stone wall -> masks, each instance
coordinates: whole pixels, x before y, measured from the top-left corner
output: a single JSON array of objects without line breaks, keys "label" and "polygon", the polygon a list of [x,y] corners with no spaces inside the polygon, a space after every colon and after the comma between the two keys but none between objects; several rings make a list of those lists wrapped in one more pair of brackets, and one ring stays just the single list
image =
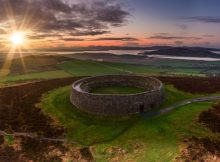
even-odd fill
[{"label": "stone wall", "polygon": [[[72,86],[72,90],[70,100],[76,107],[82,111],[92,114],[109,116],[127,115],[142,112],[146,112],[158,106],[163,100],[163,85],[158,79],[149,77],[129,75],[107,75],[105,76],[101,76],[85,78],[75,82]],[[108,86],[112,85],[125,86],[130,86],[139,87],[145,89],[145,92],[141,93],[124,95],[113,94],[98,94],[90,93],[91,89],[98,87]]]}]

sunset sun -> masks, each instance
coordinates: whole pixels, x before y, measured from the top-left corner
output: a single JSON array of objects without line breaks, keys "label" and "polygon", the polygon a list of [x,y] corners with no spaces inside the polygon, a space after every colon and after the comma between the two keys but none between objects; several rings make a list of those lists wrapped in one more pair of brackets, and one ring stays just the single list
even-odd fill
[{"label": "sunset sun", "polygon": [[10,37],[9,39],[14,46],[19,46],[23,44],[25,39],[25,37],[23,33],[21,32],[14,32]]}]

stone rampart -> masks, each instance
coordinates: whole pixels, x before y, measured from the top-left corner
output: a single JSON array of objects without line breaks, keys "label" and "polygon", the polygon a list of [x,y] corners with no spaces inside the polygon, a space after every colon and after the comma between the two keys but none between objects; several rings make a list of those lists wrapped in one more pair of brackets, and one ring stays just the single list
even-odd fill
[{"label": "stone rampart", "polygon": [[[70,99],[72,103],[80,110],[91,114],[107,116],[115,116],[126,115],[149,111],[158,106],[163,100],[163,86],[162,82],[155,78],[142,76],[130,75],[107,75],[105,76],[99,76],[86,78],[76,81],[72,86],[72,90]],[[122,94],[124,95],[116,94],[97,94],[91,93],[91,89],[99,87],[103,87],[106,86],[129,86],[138,87],[144,89],[145,91],[141,93],[133,94]]]}]

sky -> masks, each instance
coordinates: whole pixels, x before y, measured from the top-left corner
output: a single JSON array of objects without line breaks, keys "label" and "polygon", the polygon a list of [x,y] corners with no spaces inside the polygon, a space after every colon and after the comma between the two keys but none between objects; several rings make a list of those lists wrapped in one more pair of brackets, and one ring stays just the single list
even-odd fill
[{"label": "sky", "polygon": [[161,45],[184,46],[199,46],[220,48],[220,0],[79,0],[0,0],[0,49],[9,49],[12,45],[10,41],[10,37],[14,32],[21,32],[24,36],[23,48],[41,49],[56,48],[95,46],[146,46]]}]

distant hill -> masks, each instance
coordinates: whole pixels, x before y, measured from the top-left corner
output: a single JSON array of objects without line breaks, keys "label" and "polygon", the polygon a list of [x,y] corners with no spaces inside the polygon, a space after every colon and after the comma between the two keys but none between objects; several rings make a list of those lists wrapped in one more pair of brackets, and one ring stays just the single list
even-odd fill
[{"label": "distant hill", "polygon": [[169,48],[165,48],[154,51],[149,52],[145,52],[140,55],[164,55],[173,56],[190,57],[207,57],[216,58],[220,58],[220,54],[216,54],[216,53],[210,51],[210,49],[198,47],[171,47]]},{"label": "distant hill", "polygon": [[[66,48],[68,47],[62,48],[55,48],[45,49],[42,51],[56,51],[54,52],[59,51],[63,51],[61,52],[70,51],[100,51],[117,50],[154,50],[167,49],[174,48],[176,47],[168,46],[157,46],[141,47],[136,47],[120,46],[89,46],[87,47],[72,47]],[[197,47],[182,47],[184,48],[195,49],[199,49],[197,50],[202,49],[212,51],[220,51],[220,49],[213,48]]]}]

